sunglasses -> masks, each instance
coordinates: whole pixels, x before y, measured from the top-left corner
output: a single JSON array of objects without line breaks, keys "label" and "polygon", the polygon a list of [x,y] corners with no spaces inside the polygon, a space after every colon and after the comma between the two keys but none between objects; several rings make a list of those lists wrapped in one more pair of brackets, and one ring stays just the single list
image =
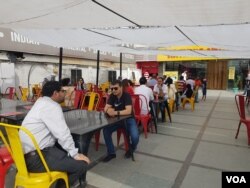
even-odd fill
[{"label": "sunglasses", "polygon": [[113,92],[113,90],[118,90],[118,87],[114,87],[110,88]]}]

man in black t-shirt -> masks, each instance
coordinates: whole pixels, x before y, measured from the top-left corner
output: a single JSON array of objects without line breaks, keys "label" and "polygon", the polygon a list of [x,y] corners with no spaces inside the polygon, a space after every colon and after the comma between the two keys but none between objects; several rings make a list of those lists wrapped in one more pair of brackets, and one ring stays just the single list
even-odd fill
[{"label": "man in black t-shirt", "polygon": [[[121,81],[117,80],[112,83],[111,88],[112,93],[104,109],[105,113],[112,117],[117,116],[127,115],[131,115],[132,113],[132,101],[131,97],[128,93],[124,92],[123,91]],[[107,162],[116,157],[114,145],[112,139],[112,133],[122,126],[119,124],[114,124],[114,125],[107,127],[103,129],[104,138],[107,148],[107,155],[104,159],[103,162]],[[131,138],[131,148],[134,152],[139,141],[139,135],[137,126],[134,118],[130,117],[132,118],[126,119],[126,127],[129,134]],[[131,157],[131,151],[127,151],[125,154],[126,159],[127,158]]]}]

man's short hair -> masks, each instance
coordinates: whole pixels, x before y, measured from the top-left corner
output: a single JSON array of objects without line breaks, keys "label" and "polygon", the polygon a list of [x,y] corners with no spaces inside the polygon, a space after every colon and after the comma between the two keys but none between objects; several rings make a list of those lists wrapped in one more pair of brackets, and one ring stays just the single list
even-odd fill
[{"label": "man's short hair", "polygon": [[163,81],[163,78],[162,77],[158,77],[157,80],[160,79]]},{"label": "man's short hair", "polygon": [[122,82],[120,80],[116,80],[112,82],[111,85],[116,85],[117,84],[121,87],[122,86]]},{"label": "man's short hair", "polygon": [[62,84],[60,82],[56,81],[50,81],[46,82],[44,86],[42,88],[42,96],[46,96],[51,97],[53,95],[54,91],[60,91],[62,86]]},{"label": "man's short hair", "polygon": [[143,76],[144,77],[141,77],[139,81],[140,85],[145,85],[147,83],[147,79]]}]

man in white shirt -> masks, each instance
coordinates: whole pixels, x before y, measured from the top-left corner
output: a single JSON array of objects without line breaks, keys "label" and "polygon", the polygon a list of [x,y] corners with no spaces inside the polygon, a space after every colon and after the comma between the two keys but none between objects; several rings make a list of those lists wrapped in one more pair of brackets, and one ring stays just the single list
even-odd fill
[{"label": "man in white shirt", "polygon": [[[147,82],[147,79],[145,77],[141,77],[139,81],[140,85],[140,86],[135,88],[135,94],[142,95],[146,96],[147,104],[144,97],[141,97],[142,102],[141,113],[142,114],[147,114],[150,112],[153,118],[154,124],[157,125],[156,116],[154,111],[152,110],[155,110],[149,107],[152,106],[152,102],[151,104],[150,101],[154,100],[154,97],[152,89],[146,86]],[[148,111],[149,109],[149,112]]]},{"label": "man in white shirt", "polygon": [[154,95],[158,95],[159,99],[167,99],[167,95],[168,91],[167,90],[167,86],[163,83],[163,79],[162,77],[158,77],[157,82],[156,86],[155,84],[153,91],[154,93]]},{"label": "man in white shirt", "polygon": [[144,95],[146,98],[147,102],[146,102],[144,97],[141,97],[142,103],[141,114],[147,114],[148,112],[148,108],[150,111],[149,102],[154,99],[152,88],[151,90],[150,88],[146,86],[147,80],[145,77],[141,77],[139,81],[140,85],[138,88],[137,86],[134,90],[136,95],[137,94]]},{"label": "man in white shirt", "polygon": [[168,95],[167,97],[168,90],[166,85],[164,84],[163,83],[163,79],[162,77],[158,77],[157,82],[157,83],[154,87],[153,91],[155,96],[159,96],[157,97],[162,100],[162,99],[166,102],[161,102],[160,104],[160,108],[162,115],[162,122],[163,122],[167,121],[165,119],[165,110],[167,103]]},{"label": "man in white shirt", "polygon": [[[56,81],[49,81],[43,86],[42,91],[42,97],[38,99],[23,121],[22,126],[29,130],[34,136],[38,144],[51,171],[61,171],[69,173],[68,174],[70,186],[76,184],[80,177],[83,177],[87,170],[87,166],[90,162],[88,158],[84,155],[79,153],[77,148],[75,148],[75,144],[72,137],[69,129],[65,121],[62,109],[60,103],[64,101],[65,95],[65,90],[62,89],[62,85]],[[35,150],[35,148],[29,138],[24,132],[20,131],[20,136],[24,151],[26,164],[29,172],[44,172],[45,170],[42,164],[40,159]],[[60,145],[61,149],[55,146],[56,142]]]}]

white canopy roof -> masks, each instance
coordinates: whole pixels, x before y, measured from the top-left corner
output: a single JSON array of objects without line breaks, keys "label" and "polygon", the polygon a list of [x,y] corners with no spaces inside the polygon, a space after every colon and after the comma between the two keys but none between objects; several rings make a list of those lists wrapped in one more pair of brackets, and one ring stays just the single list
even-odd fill
[{"label": "white canopy roof", "polygon": [[146,60],[149,56],[161,54],[173,56],[193,56],[223,58],[237,58],[250,59],[250,13],[249,9],[250,5],[250,0],[209,0],[205,1],[197,0],[117,0],[55,0],[51,1],[47,0],[29,0],[23,1],[11,0],[1,2],[0,11],[0,27],[10,28],[23,35],[44,44],[55,46],[82,48],[87,47],[98,50],[117,53],[132,54],[136,54],[138,58]]}]

